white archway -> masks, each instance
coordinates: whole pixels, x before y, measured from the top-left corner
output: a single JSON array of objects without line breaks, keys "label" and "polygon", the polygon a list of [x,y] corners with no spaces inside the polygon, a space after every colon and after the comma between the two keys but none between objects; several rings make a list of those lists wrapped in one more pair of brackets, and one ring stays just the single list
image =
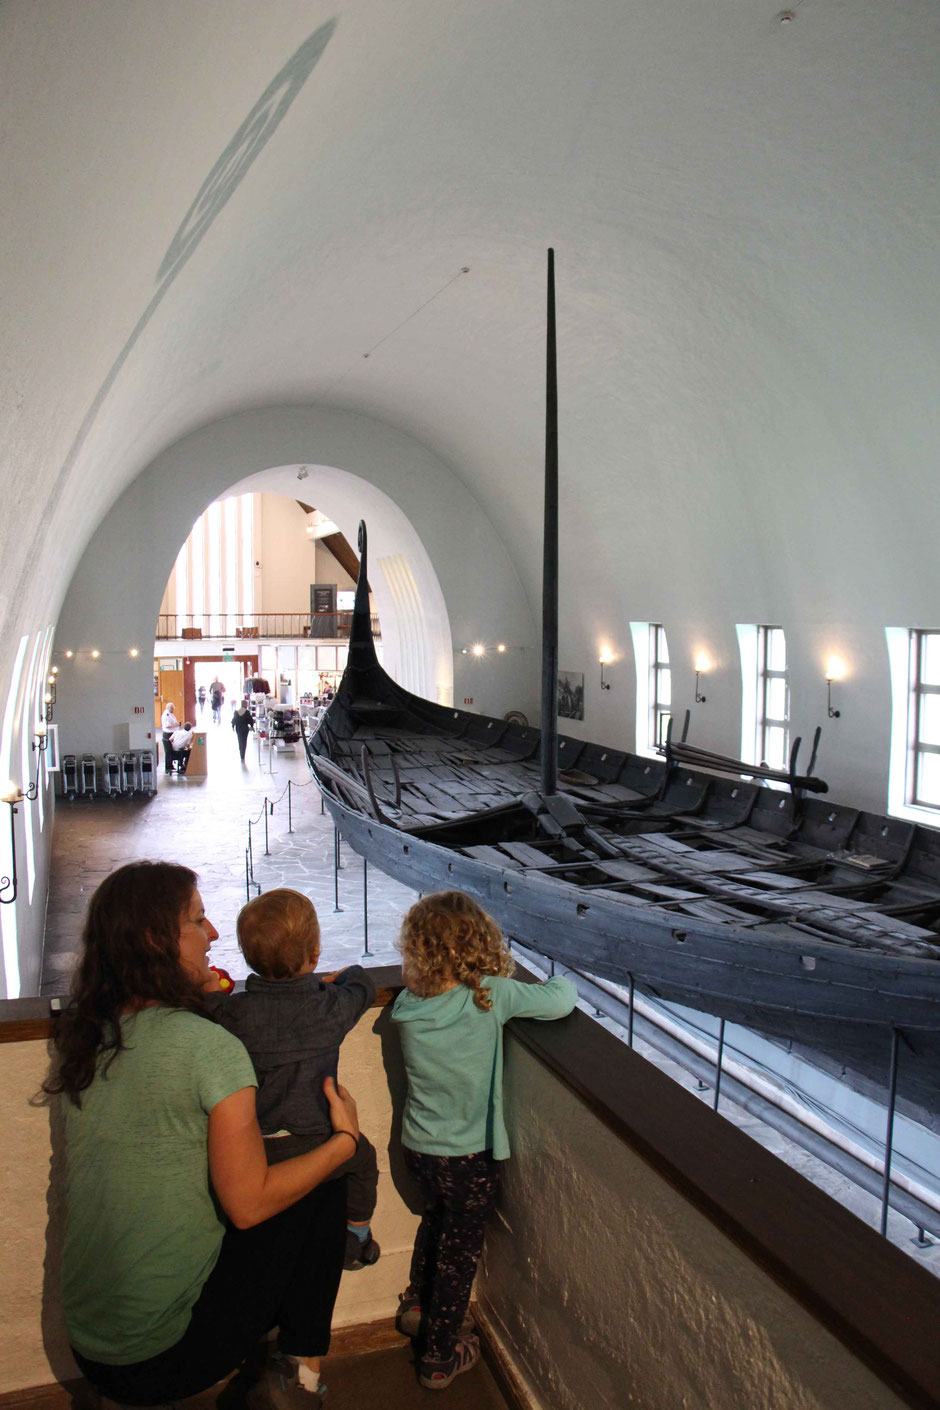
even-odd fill
[{"label": "white archway", "polygon": [[232,485],[227,494],[276,493],[313,504],[335,522],[351,545],[356,546],[359,520],[367,521],[370,586],[375,597],[383,635],[383,664],[390,675],[411,692],[447,705],[453,702],[453,644],[447,607],[436,571],[413,524],[391,497],[364,477],[332,466],[305,463],[267,468]]},{"label": "white archway", "polygon": [[[386,663],[404,684],[434,698],[452,686],[455,697],[493,715],[515,707],[534,713],[537,692],[534,620],[516,569],[492,523],[449,466],[415,439],[368,417],[313,407],[272,407],[238,414],[195,431],[160,455],[123,494],[99,525],[71,581],[56,631],[55,650],[63,672],[57,712],[64,750],[100,752],[152,745],[152,691],[150,651],[159,604],[176,555],[198,515],[215,499],[251,487],[311,499],[322,494],[324,506],[354,544],[359,517],[370,519],[370,576],[382,620]],[[509,643],[509,651],[481,662],[462,654],[462,646],[477,640]]]}]

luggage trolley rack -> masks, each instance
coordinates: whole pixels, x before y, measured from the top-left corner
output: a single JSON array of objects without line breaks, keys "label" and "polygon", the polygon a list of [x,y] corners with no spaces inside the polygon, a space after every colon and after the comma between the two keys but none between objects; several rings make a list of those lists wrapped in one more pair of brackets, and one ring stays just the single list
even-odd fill
[{"label": "luggage trolley rack", "polygon": [[61,772],[61,788],[63,797],[72,802],[78,795],[94,798],[101,792],[113,799],[121,795],[131,796],[137,793],[156,794],[156,772],[154,756],[150,749],[127,751],[121,755],[111,752],[105,753],[101,763],[90,753],[79,756],[72,754],[63,754]]},{"label": "luggage trolley rack", "polygon": [[103,758],[103,779],[104,791],[112,798],[119,796],[123,790],[120,759],[116,753],[106,753]]}]

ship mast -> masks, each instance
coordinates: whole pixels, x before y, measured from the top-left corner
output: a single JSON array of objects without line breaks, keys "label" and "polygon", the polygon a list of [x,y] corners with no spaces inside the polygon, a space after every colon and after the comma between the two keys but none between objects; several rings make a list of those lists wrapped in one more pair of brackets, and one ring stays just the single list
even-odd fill
[{"label": "ship mast", "polygon": [[553,796],[557,790],[557,744],[558,604],[558,429],[554,264],[554,250],[549,248],[547,282],[546,408],[543,563],[541,717],[541,790],[543,796]]}]

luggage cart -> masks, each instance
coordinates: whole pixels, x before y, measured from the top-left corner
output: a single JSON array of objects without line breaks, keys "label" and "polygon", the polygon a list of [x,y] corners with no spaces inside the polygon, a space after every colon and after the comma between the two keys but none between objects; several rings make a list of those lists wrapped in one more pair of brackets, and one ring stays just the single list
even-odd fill
[{"label": "luggage cart", "polygon": [[139,752],[139,778],[141,791],[153,795],[157,792],[155,780],[156,775],[154,757],[152,750],[145,749]]},{"label": "luggage cart", "polygon": [[125,752],[121,758],[123,791],[128,794],[133,794],[140,791],[139,763],[137,754],[131,752]]},{"label": "luggage cart", "polygon": [[79,793],[93,797],[98,794],[98,768],[96,758],[88,753],[81,757],[79,773]]},{"label": "luggage cart", "polygon": [[74,800],[78,791],[78,768],[76,756],[72,754],[64,754],[62,761],[62,795],[70,801]]},{"label": "luggage cart", "polygon": [[116,753],[105,753],[103,760],[103,779],[104,791],[112,798],[119,796],[122,791],[122,776],[120,759]]}]

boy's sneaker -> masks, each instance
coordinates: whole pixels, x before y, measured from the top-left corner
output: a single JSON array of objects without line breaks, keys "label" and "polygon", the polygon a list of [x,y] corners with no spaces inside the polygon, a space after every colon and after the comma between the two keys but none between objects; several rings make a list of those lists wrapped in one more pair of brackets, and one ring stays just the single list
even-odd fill
[{"label": "boy's sneaker", "polygon": [[471,1336],[458,1340],[454,1356],[448,1361],[438,1361],[426,1358],[419,1363],[418,1378],[422,1387],[434,1390],[442,1390],[448,1387],[456,1376],[472,1369],[479,1359],[480,1355],[479,1343],[475,1337]]},{"label": "boy's sneaker", "polygon": [[347,1229],[344,1261],[343,1266],[344,1270],[356,1270],[375,1264],[380,1257],[381,1249],[375,1239],[370,1236],[363,1242],[351,1231]]},{"label": "boy's sneaker", "polygon": [[[402,1335],[413,1339],[417,1337],[420,1331],[421,1317],[420,1303],[417,1297],[401,1293],[399,1297],[399,1306],[395,1321],[396,1330]],[[461,1337],[469,1337],[475,1330],[475,1323],[469,1312],[463,1318],[460,1330]]]},{"label": "boy's sneaker", "polygon": [[245,1404],[249,1410],[320,1410],[327,1393],[327,1388],[321,1381],[316,1391],[309,1391],[300,1384],[297,1363],[278,1352],[274,1352],[261,1376],[245,1393]]}]

